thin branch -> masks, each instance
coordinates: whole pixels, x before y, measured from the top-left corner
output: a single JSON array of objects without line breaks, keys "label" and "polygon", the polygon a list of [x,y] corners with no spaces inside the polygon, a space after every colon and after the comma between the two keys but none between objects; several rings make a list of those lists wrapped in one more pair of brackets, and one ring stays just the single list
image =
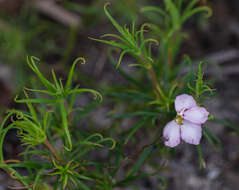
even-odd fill
[{"label": "thin branch", "polygon": [[50,143],[47,139],[44,143],[52,153],[57,160],[60,161],[61,159],[56,150]]},{"label": "thin branch", "polygon": [[[159,83],[156,75],[153,69],[153,67],[152,67],[148,69],[150,75],[154,86],[157,92],[159,89],[162,93],[163,92],[161,87]],[[142,62],[147,62],[147,60],[143,57],[145,56],[141,55],[139,56]],[[160,94],[159,94],[160,96],[162,95]]]},{"label": "thin branch", "polygon": [[17,187],[13,186],[8,186],[9,189],[13,189],[17,190],[28,189],[33,187],[33,185],[29,185],[31,186],[21,186]]}]

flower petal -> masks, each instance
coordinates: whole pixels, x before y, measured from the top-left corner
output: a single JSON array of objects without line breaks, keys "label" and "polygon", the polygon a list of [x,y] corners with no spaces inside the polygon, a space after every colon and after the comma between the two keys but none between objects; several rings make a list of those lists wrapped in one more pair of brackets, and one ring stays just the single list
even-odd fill
[{"label": "flower petal", "polygon": [[180,127],[174,120],[170,122],[166,124],[166,125],[163,130],[163,137],[167,139],[167,141],[165,141],[165,145],[170,147],[174,147],[178,145],[180,142]]},{"label": "flower petal", "polygon": [[182,116],[183,116],[183,118],[193,123],[197,124],[201,124],[205,123],[208,119],[209,112],[203,107],[196,106],[194,107],[193,107],[185,111]]},{"label": "flower petal", "polygon": [[177,96],[175,100],[175,108],[177,112],[178,113],[179,113],[183,110],[193,108],[191,107],[197,106],[196,102],[192,96],[191,95],[183,94],[178,96]]},{"label": "flower petal", "polygon": [[202,130],[200,125],[195,124],[185,120],[183,121],[183,125],[179,126],[181,127],[181,138],[187,143],[197,145],[201,142],[200,141],[202,134]]}]

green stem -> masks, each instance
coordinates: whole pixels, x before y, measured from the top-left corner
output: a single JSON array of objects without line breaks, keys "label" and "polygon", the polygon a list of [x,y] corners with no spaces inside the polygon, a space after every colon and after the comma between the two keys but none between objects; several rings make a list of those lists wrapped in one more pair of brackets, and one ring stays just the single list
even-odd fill
[{"label": "green stem", "polygon": [[70,151],[72,150],[72,143],[70,133],[68,127],[67,114],[64,104],[64,100],[60,102],[60,109],[62,118],[62,122],[64,130],[66,135],[67,145],[69,147],[65,147]]},{"label": "green stem", "polygon": [[148,70],[151,76],[152,80],[153,83],[156,89],[161,89],[162,90],[159,83],[158,82],[156,75],[153,69],[152,68],[152,67],[149,69]]},{"label": "green stem", "polygon": [[[164,95],[163,94],[162,95],[163,91],[157,79],[157,77],[153,69],[153,67],[150,67],[148,70],[152,80],[154,86],[157,92],[159,92],[159,93],[161,97],[162,99]],[[142,62],[146,62],[147,61],[144,57],[143,55],[139,55],[140,58]]]}]

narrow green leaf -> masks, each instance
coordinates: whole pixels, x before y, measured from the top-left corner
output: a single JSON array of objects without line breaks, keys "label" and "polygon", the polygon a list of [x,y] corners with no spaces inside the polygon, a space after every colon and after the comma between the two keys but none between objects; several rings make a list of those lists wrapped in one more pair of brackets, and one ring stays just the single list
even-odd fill
[{"label": "narrow green leaf", "polygon": [[30,98],[26,99],[19,99],[21,100],[17,99],[18,97],[17,95],[14,100],[16,103],[47,103],[51,104],[52,103],[56,103],[57,101],[58,100],[50,99],[28,99]]},{"label": "narrow green leaf", "polygon": [[85,59],[82,57],[77,58],[73,63],[70,71],[71,72],[69,72],[67,81],[65,87],[65,91],[66,91],[70,89],[70,85],[71,85],[74,72],[75,67],[78,62],[81,64],[85,64]]},{"label": "narrow green leaf", "polygon": [[52,92],[56,92],[56,90],[55,86],[46,79],[39,70],[35,63],[35,61],[39,61],[39,59],[33,56],[31,56],[29,60],[29,57],[27,57],[27,63],[31,69],[35,72],[45,87],[51,91]]},{"label": "narrow green leaf", "polygon": [[98,96],[101,102],[103,99],[102,95],[98,92],[95,90],[91,89],[79,88],[81,89],[76,89],[70,90],[69,89],[68,94],[83,93],[92,93],[95,97],[96,100]]},{"label": "narrow green leaf", "polygon": [[92,38],[90,36],[89,39],[103,43],[110,45],[114,47],[116,47],[122,49],[126,49],[129,47],[124,44],[113,41],[104,40]]},{"label": "narrow green leaf", "polygon": [[[114,34],[105,34],[101,36],[101,38],[108,37],[112,37],[117,39],[125,43],[126,44],[128,44],[128,41],[127,41],[123,38],[118,35]],[[130,44],[129,44],[130,46],[132,45]],[[133,46],[132,48],[134,48]]]},{"label": "narrow green leaf", "polygon": [[[127,80],[135,85],[139,87],[142,87],[142,83],[139,82],[131,76],[125,72],[119,67],[118,70],[119,73]],[[112,55],[112,52],[109,52],[109,57],[113,65],[114,63],[115,67],[117,64]]]},{"label": "narrow green leaf", "polygon": [[82,175],[76,172],[74,172],[74,175],[80,179],[92,181],[93,179],[87,176]]},{"label": "narrow green leaf", "polygon": [[163,16],[166,16],[167,14],[164,10],[158,7],[152,6],[146,6],[140,9],[141,12],[156,12]]},{"label": "narrow green leaf", "polygon": [[129,53],[133,50],[127,50],[129,49],[122,51],[119,58],[118,62],[116,66],[116,69],[118,69],[123,58],[123,56],[127,53]]},{"label": "narrow green leaf", "polygon": [[56,96],[57,94],[55,91],[54,93],[47,90],[41,90],[35,89],[25,88],[27,87],[23,88],[28,91],[30,91],[40,93],[46,94],[52,96]]},{"label": "narrow green leaf", "polygon": [[206,168],[206,164],[203,158],[203,154],[201,148],[201,146],[199,145],[197,145],[197,149],[199,157],[200,165],[200,169],[205,168]]},{"label": "narrow green leaf", "polygon": [[128,142],[137,131],[142,127],[143,127],[146,122],[146,120],[142,120],[138,122],[130,129],[130,131],[128,133],[127,138],[126,136],[124,144],[127,144]]},{"label": "narrow green leaf", "polygon": [[60,102],[60,110],[61,114],[62,124],[66,137],[67,146],[66,147],[67,150],[70,151],[72,150],[72,145],[71,136],[69,131],[67,117],[67,113],[64,105],[64,101]]},{"label": "narrow green leaf", "polygon": [[[210,144],[214,149],[216,151],[220,150],[222,145],[222,144],[219,138],[208,129],[209,128],[203,127],[203,134],[206,138]],[[214,141],[215,139],[215,143]]]},{"label": "narrow green leaf", "polygon": [[[32,104],[30,103],[32,102],[28,102],[26,103],[27,105],[29,110],[34,121],[39,124],[39,123],[36,112]],[[25,90],[24,93],[26,97],[26,99],[28,99],[28,95]]]},{"label": "narrow green leaf", "polygon": [[135,174],[140,168],[143,164],[144,162],[148,157],[150,155],[153,148],[152,144],[151,146],[147,147],[140,155],[138,160],[131,170],[129,172],[127,176],[131,176]]},{"label": "narrow green leaf", "polygon": [[206,17],[210,17],[212,15],[212,11],[209,7],[203,6],[196,8],[190,11],[191,12],[186,12],[181,19],[181,21],[182,23],[186,21],[187,19],[191,17],[195,14],[202,12],[207,12],[207,13]]},{"label": "narrow green leaf", "polygon": [[198,4],[199,0],[191,0],[187,5],[185,9],[184,8],[184,12],[188,12],[191,11],[196,4],[197,2]]},{"label": "narrow green leaf", "polygon": [[174,30],[176,30],[180,29],[181,24],[180,19],[180,13],[179,13],[177,8],[174,3],[170,0],[166,0],[164,1],[169,12],[171,17]]},{"label": "narrow green leaf", "polygon": [[131,44],[132,46],[136,45],[132,42],[132,38],[131,35],[130,35],[124,30],[125,29],[121,27],[117,22],[110,14],[107,9],[107,7],[109,4],[110,3],[106,3],[104,7],[104,10],[106,15],[114,26],[118,31],[124,38],[126,41],[127,39],[128,44]]},{"label": "narrow green leaf", "polygon": [[82,190],[91,190],[89,187],[78,179],[76,179],[77,182],[79,186]]}]

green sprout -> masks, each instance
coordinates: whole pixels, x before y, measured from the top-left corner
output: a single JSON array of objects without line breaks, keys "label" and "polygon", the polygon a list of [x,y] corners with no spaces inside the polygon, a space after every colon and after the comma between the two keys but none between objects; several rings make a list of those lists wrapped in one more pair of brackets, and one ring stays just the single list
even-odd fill
[{"label": "green sprout", "polygon": [[[18,180],[23,186],[18,188],[24,188],[29,190],[38,189],[42,186],[50,188],[47,183],[39,184],[48,176],[57,176],[57,181],[55,184],[56,189],[60,185],[61,189],[70,188],[72,184],[78,185],[84,189],[89,189],[87,185],[80,180],[96,180],[87,176],[85,165],[85,160],[77,161],[83,158],[78,156],[83,153],[87,154],[91,150],[105,146],[110,150],[114,149],[116,145],[116,141],[108,137],[104,137],[99,133],[94,133],[85,138],[78,140],[73,145],[69,128],[71,122],[72,112],[80,109],[73,107],[77,94],[86,93],[92,93],[96,99],[102,101],[102,95],[98,92],[91,89],[72,87],[73,74],[77,63],[85,64],[84,58],[80,58],[76,59],[71,68],[67,79],[63,86],[62,79],[57,79],[56,74],[52,70],[53,83],[48,80],[40,71],[35,62],[39,59],[32,57],[27,59],[30,67],[35,73],[46,89],[33,89],[25,88],[23,91],[26,98],[20,99],[16,96],[15,101],[18,103],[25,103],[29,111],[9,110],[7,115],[2,122],[0,126],[0,167],[4,170],[14,179]],[[18,137],[26,148],[21,154],[24,158],[24,161],[16,160],[4,160],[3,153],[3,145],[7,132],[12,129],[16,129]],[[51,132],[55,130],[55,125],[62,127],[63,130],[56,131],[58,136],[66,140],[65,151],[60,152],[55,148]],[[30,176],[21,176],[15,168],[27,168]],[[48,161],[38,161],[34,160],[33,154]],[[27,92],[34,92],[37,98],[30,98]],[[33,106],[35,103],[44,107]],[[49,174],[50,169],[56,171]]]},{"label": "green sprout", "polygon": [[198,67],[198,71],[196,76],[195,85],[192,87],[189,81],[187,84],[187,86],[191,92],[191,94],[193,94],[196,100],[200,100],[200,99],[204,93],[208,93],[208,91],[211,95],[215,89],[210,88],[207,83],[204,82],[203,78],[202,63],[200,63]]},{"label": "green sprout", "polygon": [[26,88],[26,90],[34,92],[36,92],[48,95],[52,98],[50,99],[29,99],[31,98],[23,99],[18,100],[16,96],[15,101],[18,103],[39,103],[54,104],[59,105],[62,121],[62,126],[65,132],[67,145],[66,144],[65,148],[70,151],[72,150],[72,142],[69,131],[68,126],[67,118],[69,114],[71,114],[66,111],[65,103],[66,104],[65,100],[69,97],[74,98],[76,94],[85,93],[91,93],[96,97],[94,98],[99,98],[100,102],[102,99],[102,95],[98,92],[92,89],[80,88],[77,87],[73,89],[71,89],[71,85],[73,77],[74,70],[77,63],[80,62],[81,64],[85,64],[85,59],[83,58],[79,58],[75,60],[70,70],[65,86],[63,84],[61,79],[59,80],[57,79],[54,71],[52,69],[52,75],[54,83],[52,83],[43,76],[43,75],[38,68],[35,62],[40,60],[38,58],[34,57],[28,57],[27,61],[28,65],[35,73],[39,78],[43,85],[45,86],[46,90],[42,90],[32,89]]},{"label": "green sprout", "polygon": [[46,128],[43,126],[38,122],[34,122],[33,118],[31,116],[27,115],[22,112],[15,110],[9,110],[10,113],[18,119],[16,120],[12,119],[12,124],[9,125],[9,127],[18,129],[18,135],[24,145],[26,145],[32,147],[36,146],[45,142],[46,138]]},{"label": "green sprout", "polygon": [[58,182],[60,182],[60,185],[61,189],[65,189],[67,186],[69,182],[71,182],[76,185],[77,185],[77,179],[80,180],[88,180],[92,181],[93,179],[84,175],[81,175],[79,171],[76,170],[80,170],[85,169],[81,167],[80,164],[76,163],[78,164],[73,163],[73,160],[69,161],[66,165],[60,165],[55,161],[53,159],[54,170],[56,170],[52,173],[51,173],[47,175],[55,176],[59,176],[58,178]]},{"label": "green sprout", "polygon": [[[117,22],[110,14],[107,9],[107,6],[110,4],[108,3],[104,6],[104,10],[106,15],[120,34],[121,35],[111,34],[106,34],[101,37],[111,37],[119,41],[119,42],[114,41],[110,40],[104,40],[92,38],[89,38],[112,46],[118,48],[120,48],[122,51],[119,57],[119,59],[116,68],[118,68],[125,54],[129,54],[136,58],[142,64],[131,64],[131,66],[140,66],[149,69],[151,68],[153,63],[153,59],[151,57],[151,47],[152,43],[159,45],[158,41],[154,39],[150,38],[145,39],[144,37],[145,27],[149,25],[146,24],[142,25],[140,29],[141,30],[136,31],[135,27],[135,23],[133,22],[131,30],[125,26],[124,27],[120,26]],[[148,49],[146,45],[148,44],[149,43]]]}]

